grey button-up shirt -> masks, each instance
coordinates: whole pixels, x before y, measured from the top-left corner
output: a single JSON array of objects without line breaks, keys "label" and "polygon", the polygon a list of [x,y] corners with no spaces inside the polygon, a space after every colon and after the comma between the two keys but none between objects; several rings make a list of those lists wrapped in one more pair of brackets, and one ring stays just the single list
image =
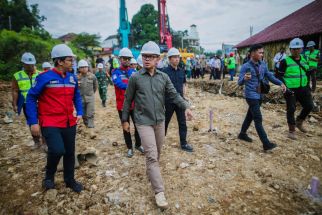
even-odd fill
[{"label": "grey button-up shirt", "polygon": [[84,100],[84,98],[86,99],[89,97],[95,96],[94,95],[97,89],[97,80],[94,74],[93,74],[89,72],[85,75],[80,75],[78,79],[79,86],[80,92],[81,95]]},{"label": "grey button-up shirt", "polygon": [[130,77],[128,87],[125,94],[125,98],[123,106],[122,117],[123,122],[127,121],[129,114],[130,107],[133,100],[135,101],[134,116],[135,123],[142,125],[157,125],[165,120],[165,109],[164,105],[165,101],[165,93],[167,93],[167,96],[179,107],[186,110],[189,106],[188,102],[184,100],[176,90],[173,85],[168,75],[158,70],[157,69],[155,73],[152,77],[144,68]]}]

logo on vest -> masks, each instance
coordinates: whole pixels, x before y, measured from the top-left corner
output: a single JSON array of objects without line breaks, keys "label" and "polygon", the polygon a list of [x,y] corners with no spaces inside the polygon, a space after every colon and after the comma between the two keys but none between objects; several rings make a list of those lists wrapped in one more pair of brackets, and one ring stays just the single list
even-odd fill
[{"label": "logo on vest", "polygon": [[70,76],[70,78],[69,82],[73,84],[77,84],[76,83],[74,79],[73,76]]}]

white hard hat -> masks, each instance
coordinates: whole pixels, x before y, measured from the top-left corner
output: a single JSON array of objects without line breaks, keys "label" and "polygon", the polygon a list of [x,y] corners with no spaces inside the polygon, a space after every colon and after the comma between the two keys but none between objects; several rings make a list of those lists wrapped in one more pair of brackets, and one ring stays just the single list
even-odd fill
[{"label": "white hard hat", "polygon": [[160,55],[160,49],[158,45],[154,42],[152,41],[150,41],[146,43],[142,46],[141,53],[142,54],[149,54]]},{"label": "white hard hat", "polygon": [[294,39],[290,41],[289,48],[293,49],[294,47],[294,49],[299,48],[303,48],[304,46],[303,41],[299,38],[294,38]]},{"label": "white hard hat", "polygon": [[310,41],[308,42],[306,47],[311,47],[316,45],[314,41]]},{"label": "white hard hat", "polygon": [[189,57],[187,57],[187,60],[191,60],[191,58]]},{"label": "white hard hat", "polygon": [[103,69],[104,67],[105,66],[101,63],[98,63],[97,66],[98,69]]},{"label": "white hard hat", "polygon": [[140,54],[137,59],[137,63],[142,67],[143,67],[142,55]]},{"label": "white hard hat", "polygon": [[25,64],[32,65],[36,64],[36,60],[34,55],[29,52],[27,52],[23,54],[21,58],[21,62],[23,62]]},{"label": "white hard hat", "polygon": [[50,63],[48,62],[44,62],[42,65],[43,70],[45,68],[51,68],[52,67]]},{"label": "white hard hat", "polygon": [[168,57],[175,56],[180,56],[180,54],[179,50],[173,47],[171,48],[170,48],[167,54]]},{"label": "white hard hat", "polygon": [[119,53],[119,57],[129,57],[133,58],[133,55],[130,49],[125,47],[126,48],[122,48]]},{"label": "white hard hat", "polygon": [[81,59],[78,63],[78,68],[83,67],[88,67],[89,66],[87,61],[82,59],[82,61]]},{"label": "white hard hat", "polygon": [[72,51],[70,47],[69,47],[65,44],[61,44],[54,46],[51,53],[51,57],[52,59],[62,57],[75,57],[75,56]]},{"label": "white hard hat", "polygon": [[137,64],[137,60],[136,62],[135,58],[131,58],[130,64]]},{"label": "white hard hat", "polygon": [[196,58],[199,58],[199,55],[196,55]]}]

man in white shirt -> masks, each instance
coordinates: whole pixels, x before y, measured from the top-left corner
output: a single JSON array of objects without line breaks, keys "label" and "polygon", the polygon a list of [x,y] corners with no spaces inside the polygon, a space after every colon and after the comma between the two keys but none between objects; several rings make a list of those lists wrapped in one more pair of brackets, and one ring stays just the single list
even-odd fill
[{"label": "man in white shirt", "polygon": [[280,52],[278,52],[275,56],[273,60],[274,61],[274,65],[275,71],[279,70],[279,66],[281,61],[286,58],[285,50],[286,49],[282,48],[281,47]]},{"label": "man in white shirt", "polygon": [[214,61],[214,64],[215,72],[216,76],[215,79],[221,79],[221,60],[219,56],[217,54]]}]

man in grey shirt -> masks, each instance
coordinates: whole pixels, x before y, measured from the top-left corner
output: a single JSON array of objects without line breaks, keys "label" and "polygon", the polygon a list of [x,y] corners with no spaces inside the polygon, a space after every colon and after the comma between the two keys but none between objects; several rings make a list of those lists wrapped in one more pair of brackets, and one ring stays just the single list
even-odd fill
[{"label": "man in grey shirt", "polygon": [[156,66],[160,58],[160,48],[155,42],[149,41],[148,43],[144,44],[141,51],[143,62],[143,68],[137,73],[130,78],[126,92],[123,106],[122,119],[122,126],[125,131],[129,131],[130,127],[127,121],[131,104],[134,100],[135,104],[134,113],[135,123],[141,139],[142,145],[145,150],[147,173],[148,177],[151,182],[155,195],[156,203],[159,207],[164,209],[168,207],[168,204],[164,195],[164,187],[159,165],[159,160],[162,146],[165,139],[165,113],[164,98],[166,93],[177,106],[185,110],[185,115],[188,120],[192,120],[192,113],[187,102],[177,92],[172,83],[168,75],[156,69]]}]

